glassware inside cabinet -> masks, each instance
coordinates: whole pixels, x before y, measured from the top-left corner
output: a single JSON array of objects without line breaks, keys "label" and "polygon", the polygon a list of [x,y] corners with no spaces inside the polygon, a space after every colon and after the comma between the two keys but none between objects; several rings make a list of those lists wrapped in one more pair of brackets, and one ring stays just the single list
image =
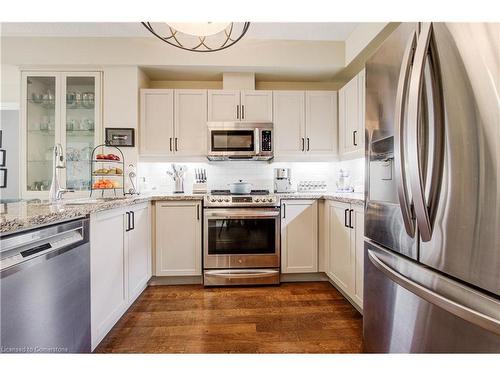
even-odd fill
[{"label": "glassware inside cabinet", "polygon": [[46,191],[50,188],[52,165],[52,150],[55,144],[55,108],[56,76],[28,76],[27,81],[26,126],[27,130],[27,139],[26,158],[27,162],[26,177],[26,187],[28,191]]},{"label": "glassware inside cabinet", "polygon": [[89,76],[68,76],[66,79],[66,118],[64,119],[66,127],[65,131],[66,137],[66,185],[68,189],[72,189],[78,191],[88,191],[90,188],[90,161],[92,149],[95,147],[95,123],[96,119],[95,102],[95,96],[96,86],[95,77]]}]

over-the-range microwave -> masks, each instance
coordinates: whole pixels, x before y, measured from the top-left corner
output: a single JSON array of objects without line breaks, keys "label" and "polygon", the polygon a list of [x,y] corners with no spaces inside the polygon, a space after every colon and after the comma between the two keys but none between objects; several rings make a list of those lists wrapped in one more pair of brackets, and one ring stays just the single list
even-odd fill
[{"label": "over-the-range microwave", "polygon": [[208,153],[207,158],[214,161],[229,160],[269,160],[273,158],[273,123],[218,122],[208,122]]}]

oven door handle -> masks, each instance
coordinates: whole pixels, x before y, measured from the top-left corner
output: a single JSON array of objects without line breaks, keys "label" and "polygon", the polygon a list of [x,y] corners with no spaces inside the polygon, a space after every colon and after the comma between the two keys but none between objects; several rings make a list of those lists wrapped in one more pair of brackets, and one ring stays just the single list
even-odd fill
[{"label": "oven door handle", "polygon": [[219,210],[215,211],[207,210],[205,212],[205,216],[210,218],[211,217],[226,219],[255,219],[273,217],[280,217],[280,210],[236,210],[232,209],[230,210]]},{"label": "oven door handle", "polygon": [[246,270],[219,270],[205,271],[205,275],[211,276],[227,278],[227,277],[234,278],[258,278],[279,273],[277,270],[255,269],[257,270],[248,269]]}]

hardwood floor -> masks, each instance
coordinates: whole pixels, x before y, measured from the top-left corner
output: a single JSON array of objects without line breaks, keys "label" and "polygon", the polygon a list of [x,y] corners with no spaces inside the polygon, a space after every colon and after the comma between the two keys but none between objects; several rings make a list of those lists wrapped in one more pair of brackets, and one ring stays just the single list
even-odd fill
[{"label": "hardwood floor", "polygon": [[306,283],[284,283],[279,286],[259,287],[205,288],[197,285],[181,286],[149,286],[94,351],[102,353],[358,353],[362,351],[362,317],[338,291],[327,282],[310,282]]}]

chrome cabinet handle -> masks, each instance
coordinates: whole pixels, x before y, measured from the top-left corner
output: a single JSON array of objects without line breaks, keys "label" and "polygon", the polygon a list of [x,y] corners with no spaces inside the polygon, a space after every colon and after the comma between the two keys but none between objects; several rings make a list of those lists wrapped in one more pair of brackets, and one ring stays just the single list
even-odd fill
[{"label": "chrome cabinet handle", "polygon": [[356,146],[357,146],[356,137],[357,131],[353,131],[353,145]]},{"label": "chrome cabinet handle", "polygon": [[179,138],[175,137],[175,151],[178,151],[178,139]]},{"label": "chrome cabinet handle", "polygon": [[169,145],[170,151],[174,151],[172,149],[172,137],[170,137],[169,140]]},{"label": "chrome cabinet handle", "polygon": [[[424,242],[430,241],[433,229],[433,222],[436,214],[443,169],[444,131],[444,110],[442,86],[438,57],[434,40],[432,23],[424,23],[422,27],[422,31],[418,39],[409,86],[408,119],[409,145],[408,143],[410,174],[410,183],[413,199],[416,218],[421,237]],[[427,60],[429,65],[432,95],[433,123],[434,129],[431,142],[424,144],[425,153],[429,152],[427,148],[431,146],[433,154],[429,185],[429,201],[426,203],[424,175],[425,170],[420,163],[420,153],[419,136],[422,124],[422,113],[426,106],[423,93],[427,89],[425,79],[425,64]]]},{"label": "chrome cabinet handle", "polygon": [[350,209],[349,212],[349,228],[354,229],[354,226],[352,226],[352,215],[354,211],[354,209]]},{"label": "chrome cabinet handle", "polygon": [[394,152],[395,156],[394,161],[395,165],[396,183],[398,194],[399,203],[406,232],[412,239],[415,235],[415,228],[411,213],[411,208],[407,188],[405,165],[405,150],[404,150],[406,135],[404,131],[405,114],[408,91],[408,82],[411,71],[413,56],[415,51],[417,36],[414,31],[406,46],[399,75],[396,97],[394,121],[395,134],[394,135]]},{"label": "chrome cabinet handle", "polygon": [[237,119],[240,119],[239,110],[239,105],[236,106]]},{"label": "chrome cabinet handle", "polygon": [[348,228],[349,228],[348,222],[347,215],[349,211],[349,209],[345,209],[344,212],[344,226]]},{"label": "chrome cabinet handle", "polygon": [[198,203],[197,208],[197,219],[199,222],[200,218],[200,206]]},{"label": "chrome cabinet handle", "polygon": [[286,205],[287,204],[283,203],[283,219],[287,218],[286,217]]},{"label": "chrome cabinet handle", "polygon": [[305,138],[301,138],[302,144],[302,148],[301,146],[302,151],[305,151]]},{"label": "chrome cabinet handle", "polygon": [[244,108],[245,108],[244,105],[241,105],[242,119],[246,118],[245,117],[245,115]]},{"label": "chrome cabinet handle", "polygon": [[310,139],[311,138],[307,137],[307,151],[310,151]]},{"label": "chrome cabinet handle", "polygon": [[[466,305],[456,297],[452,299],[444,295],[437,290],[433,290],[435,286],[440,284],[438,281],[422,283],[422,281],[412,280],[411,276],[407,276],[401,273],[397,266],[393,268],[380,258],[384,258],[383,253],[379,255],[379,251],[368,249],[367,254],[370,261],[376,268],[397,284],[426,301],[443,309],[454,315],[494,333],[500,336],[500,321],[498,316],[493,316],[489,315],[487,310],[492,311],[500,311],[498,306],[490,306],[494,304],[499,305],[496,301],[488,297],[483,297],[478,293],[476,293],[477,300],[481,299],[482,304],[477,304],[479,308],[483,304],[490,308],[484,308],[479,311]],[[464,299],[466,304],[471,302]]]}]

